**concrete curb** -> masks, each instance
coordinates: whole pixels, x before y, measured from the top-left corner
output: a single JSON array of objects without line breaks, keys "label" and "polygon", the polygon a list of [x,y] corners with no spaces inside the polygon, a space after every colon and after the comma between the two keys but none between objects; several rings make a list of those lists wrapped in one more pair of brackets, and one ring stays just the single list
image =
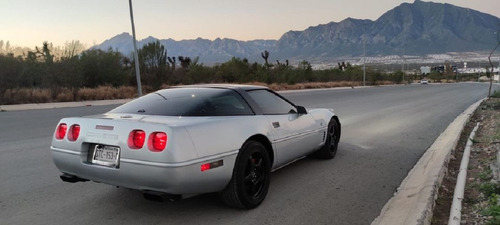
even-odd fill
[{"label": "concrete curb", "polygon": [[431,222],[434,205],[441,183],[448,165],[449,159],[452,151],[456,146],[465,125],[477,108],[486,98],[485,98],[472,105],[457,117],[437,139],[432,145],[424,154],[402,182],[396,193],[385,205],[381,211],[380,215],[370,224],[375,225],[399,225],[403,224],[408,225],[429,225]]},{"label": "concrete curb", "polygon": [[465,147],[460,166],[453,197],[448,224],[449,225],[460,225],[461,223],[462,199],[463,201],[466,183],[467,173],[469,162],[471,150],[473,143],[473,139],[479,127],[480,123],[478,122],[470,134]]}]

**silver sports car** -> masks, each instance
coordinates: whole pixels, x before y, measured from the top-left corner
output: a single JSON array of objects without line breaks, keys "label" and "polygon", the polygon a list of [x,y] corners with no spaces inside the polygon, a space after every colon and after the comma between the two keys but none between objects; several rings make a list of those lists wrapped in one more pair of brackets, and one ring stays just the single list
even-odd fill
[{"label": "silver sports car", "polygon": [[270,172],[298,159],[310,155],[329,160],[335,156],[341,132],[341,126],[338,118],[331,109],[308,109],[294,104],[266,87],[238,85],[192,85],[160,90],[131,101],[104,114],[91,116],[64,118],[57,125],[50,149],[56,166],[62,172],[61,179],[66,182],[93,181],[142,191],[147,199],[157,200],[165,198],[178,199],[203,193],[219,192],[223,201],[229,205],[240,208],[255,208],[263,201],[267,194],[270,183]]}]

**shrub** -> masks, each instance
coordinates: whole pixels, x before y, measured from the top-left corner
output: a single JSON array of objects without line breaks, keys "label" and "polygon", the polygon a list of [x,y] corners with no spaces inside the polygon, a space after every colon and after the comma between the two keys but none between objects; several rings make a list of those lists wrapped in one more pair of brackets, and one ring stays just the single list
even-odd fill
[{"label": "shrub", "polygon": [[485,196],[490,196],[494,194],[500,194],[500,185],[491,182],[487,182],[487,183],[482,184],[479,189]]},{"label": "shrub", "polygon": [[493,98],[500,98],[500,91],[496,91],[496,89],[493,94],[490,96]]},{"label": "shrub", "polygon": [[74,95],[72,90],[67,88],[64,88],[60,90],[59,93],[56,94],[55,101],[59,102],[63,102],[74,101]]}]

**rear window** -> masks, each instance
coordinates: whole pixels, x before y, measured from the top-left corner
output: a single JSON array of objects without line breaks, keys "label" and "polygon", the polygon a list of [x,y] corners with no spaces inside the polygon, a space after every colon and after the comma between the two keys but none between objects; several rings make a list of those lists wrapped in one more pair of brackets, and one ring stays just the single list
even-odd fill
[{"label": "rear window", "polygon": [[205,88],[174,88],[162,90],[149,94],[118,107],[108,113],[118,113],[137,114],[152,115],[175,116],[224,116],[247,115],[255,114],[241,96],[235,91],[227,89]]}]

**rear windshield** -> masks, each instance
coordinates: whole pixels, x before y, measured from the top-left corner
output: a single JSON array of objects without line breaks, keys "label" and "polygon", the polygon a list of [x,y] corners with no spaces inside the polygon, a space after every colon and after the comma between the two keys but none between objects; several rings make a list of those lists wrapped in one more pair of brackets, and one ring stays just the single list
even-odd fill
[{"label": "rear windshield", "polygon": [[172,88],[158,91],[134,100],[110,111],[109,113],[118,113],[137,114],[152,115],[175,116],[223,116],[246,115],[253,115],[254,113],[241,96],[235,91],[227,89],[205,88]]}]

